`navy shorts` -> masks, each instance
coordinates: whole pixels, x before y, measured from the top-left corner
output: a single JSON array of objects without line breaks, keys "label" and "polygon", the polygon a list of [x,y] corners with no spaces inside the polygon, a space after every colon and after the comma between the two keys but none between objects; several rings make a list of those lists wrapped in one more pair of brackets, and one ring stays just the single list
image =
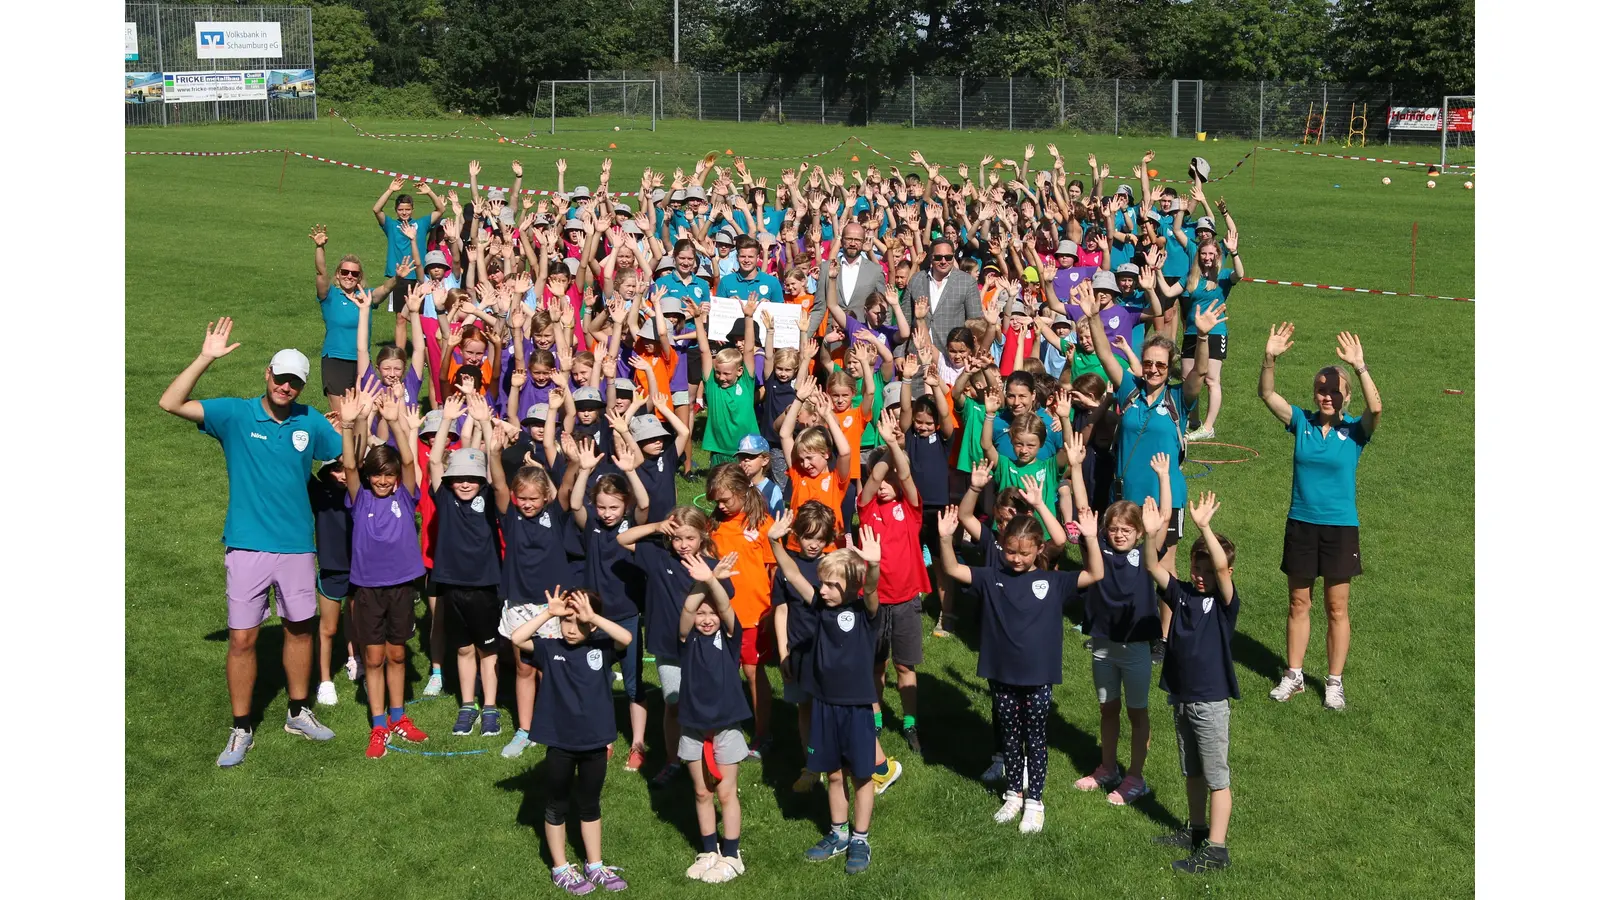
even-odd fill
[{"label": "navy shorts", "polygon": [[843,769],[859,782],[871,778],[876,766],[876,732],[871,705],[837,706],[815,698],[812,703],[811,724],[806,769],[821,774]]},{"label": "navy shorts", "polygon": [[319,570],[317,582],[318,593],[330,600],[343,602],[350,594],[349,572],[336,570]]}]

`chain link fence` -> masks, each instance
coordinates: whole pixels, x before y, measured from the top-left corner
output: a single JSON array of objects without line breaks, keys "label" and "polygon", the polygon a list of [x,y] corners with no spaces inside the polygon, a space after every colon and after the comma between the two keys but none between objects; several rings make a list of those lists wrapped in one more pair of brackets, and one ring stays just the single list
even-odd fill
[{"label": "chain link fence", "polygon": [[[136,26],[138,60],[125,60],[125,126],[163,125],[226,121],[257,122],[290,119],[316,119],[315,87],[302,87],[300,81],[290,90],[277,90],[271,73],[315,69],[312,33],[312,11],[309,7],[175,6],[127,2],[125,21]],[[241,58],[201,59],[196,55],[196,22],[279,22],[282,45],[282,58]],[[178,72],[259,71],[267,74],[268,99],[165,102],[162,76]]]},{"label": "chain link fence", "polygon": [[682,70],[590,71],[590,78],[647,78],[658,82],[663,117],[746,122],[773,122],[1008,130],[1066,130],[1115,135],[1187,137],[1199,132],[1236,140],[1275,141],[1302,139],[1309,127],[1314,137],[1320,120],[1322,143],[1362,145],[1363,131],[1366,145],[1439,143],[1437,133],[1388,129],[1387,112],[1389,106],[1438,106],[1441,98],[1407,85],[1379,83],[1308,83],[1215,81],[951,76],[909,76],[900,84],[830,86],[823,75],[784,79],[765,73],[711,73]]}]

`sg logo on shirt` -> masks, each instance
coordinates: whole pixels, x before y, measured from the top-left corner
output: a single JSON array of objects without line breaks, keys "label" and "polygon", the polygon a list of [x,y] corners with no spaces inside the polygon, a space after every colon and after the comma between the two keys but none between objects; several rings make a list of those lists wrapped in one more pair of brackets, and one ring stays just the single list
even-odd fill
[{"label": "sg logo on shirt", "polygon": [[602,651],[598,649],[591,649],[586,656],[586,660],[591,670],[598,671],[602,668],[603,656]]},{"label": "sg logo on shirt", "polygon": [[1040,579],[1034,581],[1031,586],[1032,593],[1038,599],[1043,599],[1049,591],[1049,585],[1048,580]]},{"label": "sg logo on shirt", "polygon": [[291,439],[293,446],[296,452],[303,452],[307,447],[309,443],[309,435],[307,431],[303,430],[297,430],[292,433]]},{"label": "sg logo on shirt", "polygon": [[839,614],[837,618],[837,624],[841,631],[848,633],[852,631],[856,623],[856,615],[851,611],[846,611]]}]

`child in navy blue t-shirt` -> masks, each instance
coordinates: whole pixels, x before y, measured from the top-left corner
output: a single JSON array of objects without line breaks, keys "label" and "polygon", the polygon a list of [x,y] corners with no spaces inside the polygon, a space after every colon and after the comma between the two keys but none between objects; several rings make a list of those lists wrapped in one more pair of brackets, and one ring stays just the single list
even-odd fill
[{"label": "child in navy blue t-shirt", "polygon": [[[571,894],[588,893],[594,886],[617,892],[628,886],[602,859],[600,794],[605,778],[608,748],[616,736],[611,670],[619,652],[634,640],[630,632],[600,614],[600,602],[581,590],[562,593],[559,587],[546,595],[546,608],[513,631],[512,643],[531,654],[533,665],[542,672],[530,735],[534,742],[545,744],[547,791],[544,831],[552,861],[552,881]],[[570,805],[576,805],[587,864],[582,871],[568,863],[566,851],[566,816]],[[536,637],[538,630],[553,617],[560,618],[560,638]]]},{"label": "child in navy blue t-shirt", "polygon": [[[737,562],[738,552],[728,553],[712,567],[698,551],[677,559],[696,584],[685,601],[679,618],[677,657],[681,670],[679,719],[682,730],[677,754],[688,763],[696,792],[696,815],[701,837],[701,851],[685,875],[710,883],[723,883],[743,874],[746,868],[739,848],[741,812],[738,796],[738,765],[750,754],[740,726],[752,713],[742,687],[739,657],[741,644],[740,626],[733,612],[725,578]],[[718,842],[715,801],[721,803],[724,837]],[[695,765],[709,753],[705,766]]]},{"label": "child in navy blue t-shirt", "polygon": [[[1160,593],[1161,601],[1172,609],[1167,652],[1160,683],[1173,707],[1181,770],[1187,781],[1189,824],[1158,842],[1191,849],[1191,855],[1172,864],[1177,871],[1194,873],[1226,868],[1230,863],[1226,839],[1232,804],[1228,761],[1230,700],[1240,697],[1231,650],[1240,602],[1231,579],[1235,550],[1229,539],[1212,531],[1210,525],[1218,506],[1214,493],[1205,492],[1189,504],[1190,515],[1204,540],[1204,547],[1197,541],[1191,551],[1191,583],[1174,578],[1159,562],[1164,518],[1153,497],[1146,499],[1142,513],[1146,533],[1145,562]],[[1206,816],[1207,797],[1211,814],[1208,827]]]},{"label": "child in navy blue t-shirt", "polygon": [[[860,549],[832,551],[817,566],[817,585],[810,583],[783,545],[793,514],[786,512],[775,521],[768,534],[778,565],[791,589],[797,593],[808,619],[802,657],[806,663],[798,674],[813,703],[808,770],[829,775],[829,806],[831,829],[805,854],[809,860],[820,861],[847,853],[846,874],[862,874],[870,864],[869,828],[876,792],[873,776],[878,752],[871,705],[877,700],[873,671],[875,644],[872,622],[878,611],[878,588],[881,546],[871,527],[862,527]],[[851,820],[843,769],[849,765],[855,800],[855,815]],[[792,630],[795,610],[789,611]]]},{"label": "child in navy blue t-shirt", "polygon": [[[1050,711],[1052,686],[1061,682],[1063,633],[1062,622],[1068,604],[1078,596],[1079,590],[1099,581],[1103,574],[1094,513],[1086,508],[1079,511],[1080,528],[1086,538],[1085,571],[1042,570],[1037,567],[1045,544],[1044,529],[1033,516],[1014,516],[1000,536],[1001,562],[1000,566],[970,568],[956,559],[952,540],[959,523],[955,510],[945,510],[939,522],[941,556],[950,575],[958,583],[971,584],[978,595],[981,609],[978,675],[989,680],[1001,725],[1008,790],[994,820],[1005,823],[1022,814],[1020,829],[1024,834],[1042,830],[1044,818],[1043,792],[1047,774],[1046,722]],[[1023,787],[1024,756],[1028,783]]]}]

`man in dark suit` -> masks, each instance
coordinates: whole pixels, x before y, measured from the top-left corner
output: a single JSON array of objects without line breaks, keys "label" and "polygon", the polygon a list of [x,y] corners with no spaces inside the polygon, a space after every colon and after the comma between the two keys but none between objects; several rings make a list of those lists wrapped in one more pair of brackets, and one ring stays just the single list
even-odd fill
[{"label": "man in dark suit", "polygon": [[[978,284],[972,276],[956,267],[955,246],[949,239],[941,237],[929,246],[930,270],[915,272],[901,298],[902,309],[908,322],[914,322],[915,302],[925,297],[929,303],[928,326],[934,341],[941,344],[952,329],[964,325],[967,319],[983,318],[983,307]],[[902,342],[895,350],[895,356],[903,356],[910,342]]]}]

